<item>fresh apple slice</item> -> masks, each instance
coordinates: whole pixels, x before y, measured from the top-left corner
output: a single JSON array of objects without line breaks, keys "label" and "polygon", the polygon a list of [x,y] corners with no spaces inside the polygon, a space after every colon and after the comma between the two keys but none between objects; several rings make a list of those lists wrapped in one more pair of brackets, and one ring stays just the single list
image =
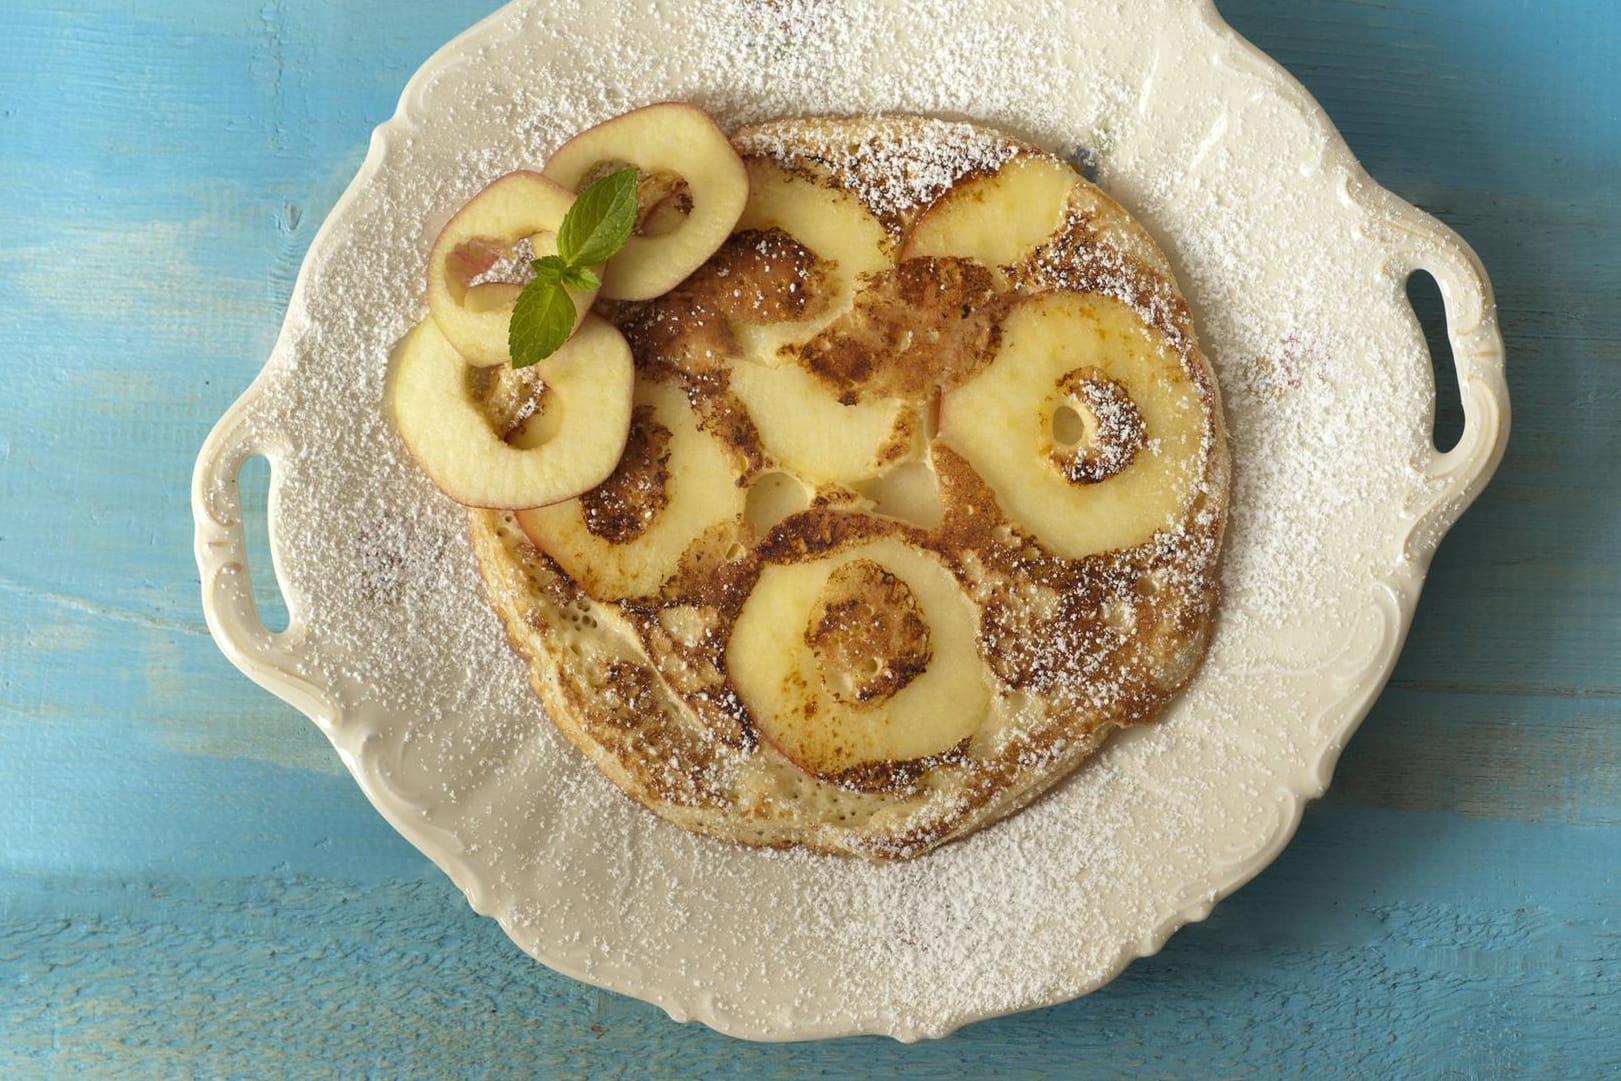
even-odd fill
[{"label": "fresh apple slice", "polygon": [[1136,546],[1179,521],[1203,476],[1205,419],[1199,394],[1177,353],[1127,305],[1103,294],[1058,292],[1033,296],[1014,307],[1003,323],[1000,347],[988,368],[943,397],[938,438],[969,461],[1011,519],[1066,560]]},{"label": "fresh apple slice", "polygon": [[814,375],[794,363],[772,368],[744,360],[731,363],[728,388],[745,407],[767,452],[784,468],[815,484],[831,483],[849,485],[875,477],[893,463],[915,454],[922,427],[916,410],[900,399],[871,399],[843,405]]},{"label": "fresh apple slice", "polygon": [[[518,513],[518,523],[536,546],[549,555],[593,597],[605,601],[654,595],[682,566],[684,558],[722,558],[742,537],[746,490],[738,484],[740,473],[726,449],[701,427],[684,391],[678,384],[640,377],[636,384],[630,437],[619,465],[605,482],[569,501]],[[702,543],[706,551],[694,554],[693,546]]]},{"label": "fresh apple slice", "polygon": [[545,164],[544,176],[574,191],[606,164],[635,166],[642,173],[670,174],[683,181],[690,209],[680,223],[655,235],[634,235],[608,263],[602,275],[602,294],[610,299],[645,300],[666,293],[699,267],[730,235],[749,196],[749,179],[742,162],[725,135],[703,111],[688,104],[671,102],[644,107],[592,127],[564,143]]},{"label": "fresh apple slice", "polygon": [[[540,406],[545,423],[530,425],[531,446],[518,447],[503,440],[472,391],[472,371],[431,318],[422,322],[398,347],[384,396],[407,448],[431,479],[453,500],[469,506],[510,509],[534,507],[569,499],[599,484],[614,470],[623,450],[629,428],[634,372],[630,351],[619,331],[599,317],[589,317],[566,345],[533,368],[545,385]],[[536,432],[545,432],[545,439],[534,442]]]},{"label": "fresh apple slice", "polygon": [[[512,256],[514,244],[528,237],[537,257],[556,253],[555,234],[574,199],[573,192],[533,172],[519,171],[500,176],[472,198],[447,224],[434,243],[428,266],[428,302],[432,317],[447,340],[474,366],[489,366],[509,362],[508,333],[513,307],[522,287],[512,282],[469,283],[500,260]],[[569,290],[580,322],[584,319],[597,290]]]},{"label": "fresh apple slice", "polygon": [[838,781],[855,772],[897,766],[947,752],[974,734],[984,720],[991,684],[977,646],[978,614],[953,575],[933,556],[892,535],[880,537],[821,559],[766,565],[739,613],[726,650],[727,670],[763,738],[804,771]]},{"label": "fresh apple slice", "polygon": [[750,184],[749,200],[738,223],[738,230],[782,231],[815,256],[827,302],[818,306],[814,316],[802,320],[764,324],[739,322],[733,327],[743,356],[771,367],[791,358],[793,346],[804,343],[829,324],[851,310],[862,276],[880,272],[892,266],[892,242],[884,225],[853,195],[823,183],[811,172],[788,169],[765,157],[751,157],[746,161]]}]

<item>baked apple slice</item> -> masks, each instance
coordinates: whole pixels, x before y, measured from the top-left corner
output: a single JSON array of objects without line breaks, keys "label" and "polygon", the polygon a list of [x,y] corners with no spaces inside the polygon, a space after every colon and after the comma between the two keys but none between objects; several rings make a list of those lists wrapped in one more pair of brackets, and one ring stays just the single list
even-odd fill
[{"label": "baked apple slice", "polygon": [[737,483],[740,473],[727,449],[701,427],[683,389],[676,383],[637,379],[628,442],[617,466],[603,482],[569,501],[519,512],[518,523],[531,540],[592,596],[604,601],[655,595],[682,568],[684,559],[721,560],[744,535],[743,520],[747,491]]},{"label": "baked apple slice", "polygon": [[1171,269],[1152,239],[1111,198],[1062,161],[1043,155],[1018,154],[1009,159],[996,173],[960,183],[926,209],[914,224],[902,249],[902,258],[953,257],[973,259],[991,268],[1001,289],[1009,286],[1009,272],[1075,221],[1085,225],[1087,246],[1110,247],[1167,275]]},{"label": "baked apple slice", "polygon": [[1085,181],[1071,168],[1050,157],[1020,154],[1009,159],[996,173],[960,183],[925,210],[914,224],[902,249],[902,258],[937,257],[971,258],[997,272],[1000,286],[1008,284],[1001,268],[1016,264],[1060,229],[1076,185]]},{"label": "baked apple slice", "polygon": [[1127,304],[1102,294],[1059,292],[1033,296],[1014,307],[1004,321],[999,349],[983,372],[943,397],[938,438],[967,459],[993,492],[1005,514],[1066,560],[1135,546],[1181,520],[1204,473],[1206,427],[1199,394],[1177,352]]},{"label": "baked apple slice", "polygon": [[792,358],[792,347],[803,343],[851,309],[863,276],[880,272],[892,266],[892,242],[885,227],[855,196],[821,182],[812,173],[788,169],[767,158],[751,157],[747,162],[750,187],[747,205],[738,223],[738,230],[778,231],[792,238],[815,258],[822,292],[812,315],[800,320],[762,323],[734,320],[734,330],[741,352],[748,359],[771,367]]},{"label": "baked apple slice", "polygon": [[629,164],[643,176],[664,177],[681,184],[685,215],[664,214],[650,206],[643,222],[660,222],[660,228],[631,236],[602,272],[602,295],[612,299],[643,300],[667,293],[701,265],[730,235],[749,196],[749,176],[727,137],[703,111],[689,104],[669,102],[644,107],[594,126],[562,144],[546,163],[543,176],[575,192],[600,175]]},{"label": "baked apple slice", "polygon": [[621,334],[607,321],[589,316],[568,343],[532,369],[544,385],[536,423],[525,425],[529,445],[514,446],[503,439],[473,391],[475,372],[431,319],[425,320],[397,347],[385,392],[385,402],[409,451],[432,480],[451,499],[468,506],[508,509],[528,508],[567,500],[597,485],[613,471],[623,451],[629,429],[634,372],[630,351]]},{"label": "baked apple slice", "polygon": [[[573,192],[533,172],[520,171],[502,175],[479,192],[447,224],[434,243],[428,263],[428,302],[431,315],[446,339],[471,365],[483,367],[509,362],[508,337],[513,307],[523,286],[509,282],[472,283],[502,259],[513,257],[515,243],[529,238],[535,257],[556,254],[555,234],[575,198]],[[597,290],[568,290],[578,316],[576,326],[583,321]]]},{"label": "baked apple slice", "polygon": [[978,614],[953,574],[933,556],[895,536],[882,536],[832,555],[805,561],[767,564],[739,614],[726,649],[727,669],[762,738],[806,772],[835,781],[881,778],[910,763],[949,752],[977,732],[985,716],[991,685],[977,647]]},{"label": "baked apple slice", "polygon": [[816,377],[795,363],[773,368],[747,361],[734,361],[730,367],[729,390],[746,408],[764,448],[782,467],[812,483],[850,485],[875,477],[890,465],[915,453],[921,432],[916,409],[899,399],[871,399],[843,405]]}]

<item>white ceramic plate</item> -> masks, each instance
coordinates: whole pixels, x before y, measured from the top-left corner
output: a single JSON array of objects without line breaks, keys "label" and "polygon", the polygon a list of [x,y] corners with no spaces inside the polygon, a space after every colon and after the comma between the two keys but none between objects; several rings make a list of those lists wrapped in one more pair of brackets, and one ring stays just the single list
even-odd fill
[{"label": "white ceramic plate", "polygon": [[[1369,181],[1314,101],[1289,76],[1229,30],[1206,0],[1068,0],[1047,4],[986,0],[971,21],[951,5],[822,0],[577,3],[539,0],[505,8],[439,52],[414,79],[310,251],[273,356],[205,443],[194,478],[196,538],[208,623],[220,646],[245,673],[313,718],[379,810],[531,954],[555,969],[742,1037],[780,1040],[880,1032],[904,1039],[941,1035],[972,1019],[1064,1001],[1096,988],[1258,872],[1284,845],[1393,667],[1432,549],[1495,468],[1508,428],[1501,345],[1485,273],[1457,236]],[[1143,220],[1170,254],[1224,385],[1236,476],[1220,625],[1204,670],[1159,725],[1117,738],[1099,759],[1029,810],[928,857],[898,867],[746,849],[689,836],[631,804],[565,743],[546,721],[480,592],[461,517],[408,462],[379,410],[389,348],[419,316],[427,243],[457,205],[499,171],[537,163],[572,130],[661,98],[696,100],[728,123],[796,113],[898,110],[980,119],[1066,153],[1085,148],[1102,184]],[[1446,455],[1433,449],[1431,365],[1403,286],[1413,269],[1430,271],[1442,287],[1466,416],[1462,440]],[[292,624],[274,635],[254,615],[235,479],[251,454],[271,460],[272,553]]]}]

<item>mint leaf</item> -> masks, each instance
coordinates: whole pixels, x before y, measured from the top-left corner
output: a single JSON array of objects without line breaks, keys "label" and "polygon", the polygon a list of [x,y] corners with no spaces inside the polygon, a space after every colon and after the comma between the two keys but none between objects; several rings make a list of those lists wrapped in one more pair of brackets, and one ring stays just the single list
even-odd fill
[{"label": "mint leaf", "polygon": [[580,192],[563,219],[557,235],[558,252],[570,267],[587,267],[605,262],[624,245],[634,227],[638,208],[637,194],[638,176],[636,168],[625,168],[596,181]]},{"label": "mint leaf", "polygon": [[555,353],[571,335],[576,319],[576,307],[565,289],[588,290],[600,287],[600,277],[589,268],[605,262],[625,244],[634,226],[638,209],[636,168],[624,168],[593,183],[580,192],[561,221],[557,236],[558,253],[531,260],[534,279],[520,292],[509,323],[509,349],[513,368],[527,367]]},{"label": "mint leaf", "polygon": [[531,267],[534,273],[534,280],[550,285],[556,285],[561,283],[565,280],[569,267],[561,257],[554,255],[531,260]]},{"label": "mint leaf", "polygon": [[560,282],[569,288],[579,290],[587,290],[599,288],[602,280],[592,271],[585,267],[567,267],[562,273]]},{"label": "mint leaf", "polygon": [[509,348],[513,369],[528,367],[553,354],[567,341],[574,327],[576,311],[573,301],[559,282],[543,280],[537,266],[537,277],[525,286],[517,299],[509,325]]}]

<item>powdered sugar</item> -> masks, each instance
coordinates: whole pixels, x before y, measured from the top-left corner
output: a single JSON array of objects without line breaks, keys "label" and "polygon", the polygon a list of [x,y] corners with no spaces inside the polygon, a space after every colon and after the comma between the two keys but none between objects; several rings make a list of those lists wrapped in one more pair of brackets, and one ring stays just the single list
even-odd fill
[{"label": "powdered sugar", "polygon": [[[608,6],[563,1],[510,8],[411,88],[404,125],[385,134],[355,196],[320,236],[247,430],[256,443],[279,449],[275,538],[304,681],[326,688],[343,712],[330,734],[377,803],[526,947],[558,967],[746,1034],[940,1033],[969,1018],[1049,1002],[1087,990],[1255,868],[1292,822],[1296,802],[1357,712],[1359,690],[1393,647],[1402,614],[1383,582],[1403,580],[1408,494],[1427,449],[1428,366],[1386,255],[1348,191],[1348,159],[1288,90],[1180,2],[1047,4],[972,20],[940,0],[910,5],[704,0],[669,11],[628,1]],[[547,723],[481,594],[461,515],[409,462],[379,408],[389,348],[419,315],[427,243],[457,205],[501,170],[537,163],[571,131],[657,98],[698,100],[729,126],[779,115],[900,111],[975,118],[1069,155],[1090,146],[1104,186],[1157,233],[1181,281],[1227,397],[1235,485],[1223,575],[1226,603],[1205,671],[1161,726],[1125,736],[1052,796],[990,830],[903,867],[742,849],[686,835],[623,799]],[[938,181],[925,154],[884,198],[916,199]]]},{"label": "powdered sugar", "polygon": [[874,213],[891,221],[911,209],[927,206],[962,176],[993,172],[1016,152],[1016,147],[1004,139],[973,125],[929,118],[920,131],[908,124],[905,138],[900,137],[895,125],[876,124],[874,132],[854,146],[822,147],[827,134],[815,125],[773,125],[767,130],[745,132],[738,141],[740,152],[771,156],[792,167],[807,157],[823,164],[836,160],[840,185],[854,191]]}]

